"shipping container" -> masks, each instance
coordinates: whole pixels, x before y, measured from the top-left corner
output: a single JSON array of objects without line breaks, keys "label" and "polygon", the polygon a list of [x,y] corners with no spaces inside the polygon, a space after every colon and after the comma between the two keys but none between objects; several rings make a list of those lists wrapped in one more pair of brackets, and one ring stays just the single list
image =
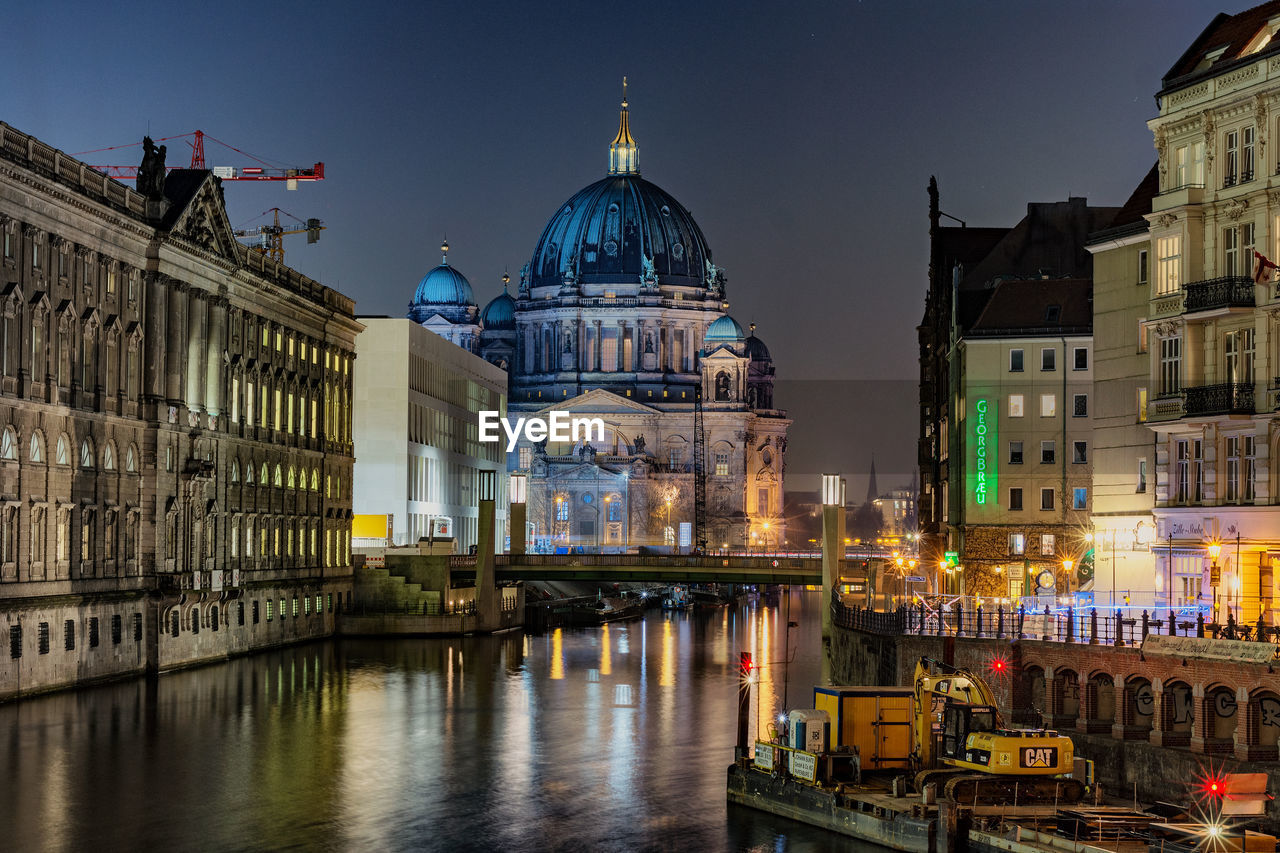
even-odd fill
[{"label": "shipping container", "polygon": [[867,686],[814,687],[814,708],[828,712],[831,719],[831,748],[835,750],[845,747],[858,750],[862,771],[885,769],[907,769],[912,748],[912,727],[913,689],[908,687]]}]

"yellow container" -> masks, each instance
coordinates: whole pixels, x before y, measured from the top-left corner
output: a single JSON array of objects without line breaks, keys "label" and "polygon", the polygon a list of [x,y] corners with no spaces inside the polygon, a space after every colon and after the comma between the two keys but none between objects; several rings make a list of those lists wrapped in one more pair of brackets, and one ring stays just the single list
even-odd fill
[{"label": "yellow container", "polygon": [[863,687],[814,687],[814,708],[828,712],[831,720],[831,750],[843,747],[858,749],[862,770],[895,769],[908,769],[912,743],[912,714],[913,690],[909,687]]}]

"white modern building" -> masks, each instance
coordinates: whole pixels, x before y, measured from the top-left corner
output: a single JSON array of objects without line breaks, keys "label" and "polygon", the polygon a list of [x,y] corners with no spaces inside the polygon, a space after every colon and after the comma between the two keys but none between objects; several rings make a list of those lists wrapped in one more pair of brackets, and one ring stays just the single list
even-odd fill
[{"label": "white modern building", "polygon": [[356,339],[354,435],[356,462],[354,476],[354,509],[358,522],[371,523],[370,515],[386,519],[386,540],[370,543],[367,531],[357,526],[357,545],[412,544],[423,538],[454,538],[461,554],[477,543],[477,471],[498,470],[498,547],[503,547],[507,513],[504,445],[479,442],[478,413],[484,409],[506,413],[506,372],[409,319],[361,318],[366,328]]}]

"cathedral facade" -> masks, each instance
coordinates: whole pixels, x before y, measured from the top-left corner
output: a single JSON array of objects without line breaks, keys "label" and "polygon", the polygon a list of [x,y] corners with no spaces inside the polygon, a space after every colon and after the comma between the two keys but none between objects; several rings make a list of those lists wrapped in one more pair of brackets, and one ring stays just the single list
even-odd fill
[{"label": "cathedral facade", "polygon": [[[774,547],[784,545],[783,480],[788,418],[773,406],[774,364],[765,343],[727,314],[726,278],[689,211],[666,191],[641,177],[624,97],[618,133],[610,147],[608,175],[571,196],[553,212],[512,295],[506,290],[478,311],[466,279],[445,261],[425,276],[410,307],[410,318],[508,370],[509,408],[515,415],[543,415],[553,409],[604,420],[608,428],[603,442],[521,444],[508,461],[508,468],[528,476],[527,539],[540,551],[577,546],[617,551],[642,546],[678,547],[693,544],[696,509],[695,448],[702,446],[706,501],[704,538],[709,548]],[[703,434],[695,436],[695,406],[701,398]]]}]

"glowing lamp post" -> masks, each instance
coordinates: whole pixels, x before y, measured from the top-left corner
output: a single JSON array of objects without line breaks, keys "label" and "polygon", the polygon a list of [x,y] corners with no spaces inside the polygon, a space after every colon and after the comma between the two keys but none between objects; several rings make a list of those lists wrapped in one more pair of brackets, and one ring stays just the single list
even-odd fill
[{"label": "glowing lamp post", "polygon": [[1065,576],[1066,591],[1069,595],[1071,592],[1071,572],[1074,566],[1075,561],[1069,558],[1065,558],[1062,562],[1064,568]]},{"label": "glowing lamp post", "polygon": [[1218,563],[1221,547],[1220,542],[1214,541],[1207,548],[1211,559],[1210,582],[1212,593],[1212,616],[1215,623],[1219,621],[1218,614],[1218,587],[1221,581],[1221,571]]}]

